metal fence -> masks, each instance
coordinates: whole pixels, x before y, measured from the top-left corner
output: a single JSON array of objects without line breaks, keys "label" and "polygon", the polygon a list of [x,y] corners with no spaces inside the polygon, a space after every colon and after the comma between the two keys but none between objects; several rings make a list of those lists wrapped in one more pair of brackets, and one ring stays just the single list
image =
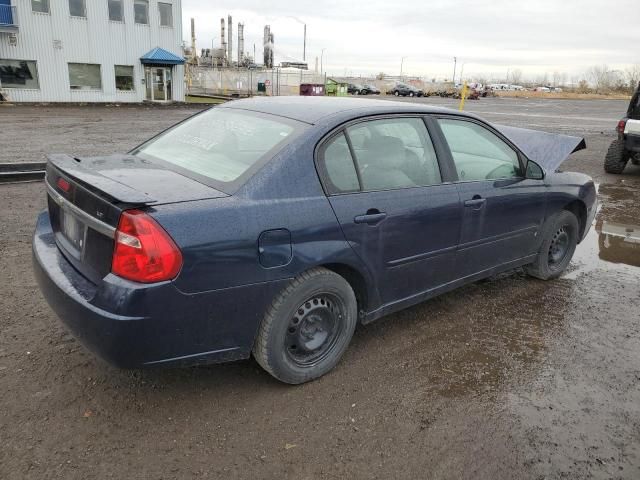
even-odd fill
[{"label": "metal fence", "polygon": [[[326,76],[314,72],[301,70],[285,70],[277,68],[271,69],[224,69],[187,65],[185,78],[187,95],[230,95],[247,96],[262,94],[275,96],[280,95],[299,95],[300,84],[325,84]],[[264,92],[259,91],[259,84],[264,85]]]}]

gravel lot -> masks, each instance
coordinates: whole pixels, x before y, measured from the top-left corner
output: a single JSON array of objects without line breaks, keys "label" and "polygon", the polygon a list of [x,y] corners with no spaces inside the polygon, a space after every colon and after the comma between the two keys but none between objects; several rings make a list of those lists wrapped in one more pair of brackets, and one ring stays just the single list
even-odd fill
[{"label": "gravel lot", "polygon": [[[602,206],[596,225],[577,252],[567,275],[557,281],[543,282],[528,278],[518,271],[472,285],[358,329],[350,349],[335,371],[315,382],[297,387],[280,385],[252,361],[187,369],[131,371],[116,370],[93,357],[62,327],[40,295],[31,271],[30,238],[37,213],[46,206],[42,183],[0,186],[0,269],[4,276],[0,289],[0,479],[205,478],[404,478],[471,479],[640,478],[640,246],[605,233],[617,225],[640,232],[640,167],[628,167],[624,176],[605,175],[601,164],[616,122],[625,110],[625,101],[520,100],[496,98],[467,103],[467,108],[497,123],[584,135],[590,149],[574,156],[563,167],[588,173],[599,183]],[[0,106],[1,137],[0,162],[36,160],[53,151],[84,155],[127,150],[159,130],[196,112],[197,107],[56,107]],[[431,103],[456,106],[452,100],[419,99]]]}]

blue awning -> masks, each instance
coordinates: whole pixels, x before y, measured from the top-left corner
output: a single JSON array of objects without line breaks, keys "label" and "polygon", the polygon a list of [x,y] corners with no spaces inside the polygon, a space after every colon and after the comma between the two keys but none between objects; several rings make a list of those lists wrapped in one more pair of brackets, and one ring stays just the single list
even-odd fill
[{"label": "blue awning", "polygon": [[163,65],[177,65],[185,63],[184,59],[168,51],[158,47],[156,47],[141,57],[140,60],[142,64]]}]

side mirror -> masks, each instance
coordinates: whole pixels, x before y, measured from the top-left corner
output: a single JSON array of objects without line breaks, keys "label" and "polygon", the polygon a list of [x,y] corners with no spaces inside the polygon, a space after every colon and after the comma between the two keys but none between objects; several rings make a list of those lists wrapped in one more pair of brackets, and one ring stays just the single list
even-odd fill
[{"label": "side mirror", "polygon": [[525,177],[528,179],[537,180],[543,180],[545,176],[543,169],[536,163],[530,160],[528,160],[526,168],[526,173]]}]

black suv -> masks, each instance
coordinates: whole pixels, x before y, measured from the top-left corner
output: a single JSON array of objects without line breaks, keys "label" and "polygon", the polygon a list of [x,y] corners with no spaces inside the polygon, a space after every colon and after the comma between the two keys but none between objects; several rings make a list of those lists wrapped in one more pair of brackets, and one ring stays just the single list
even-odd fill
[{"label": "black suv", "polygon": [[352,83],[348,84],[347,90],[348,94],[360,95],[358,94],[360,94],[363,87],[361,85],[355,84],[350,84]]},{"label": "black suv", "polygon": [[387,94],[391,94],[397,96],[409,96],[411,97],[416,96],[420,97],[423,96],[423,91],[415,87],[405,84],[399,83],[387,92]]},{"label": "black suv", "polygon": [[367,95],[371,94],[376,95],[380,94],[380,90],[376,87],[373,85],[368,84],[364,84],[361,89],[360,92],[361,95]]},{"label": "black suv", "polygon": [[617,125],[618,138],[612,142],[606,155],[604,168],[607,173],[621,174],[629,160],[636,165],[640,165],[640,82],[638,87],[633,95],[625,118],[621,119]]}]

